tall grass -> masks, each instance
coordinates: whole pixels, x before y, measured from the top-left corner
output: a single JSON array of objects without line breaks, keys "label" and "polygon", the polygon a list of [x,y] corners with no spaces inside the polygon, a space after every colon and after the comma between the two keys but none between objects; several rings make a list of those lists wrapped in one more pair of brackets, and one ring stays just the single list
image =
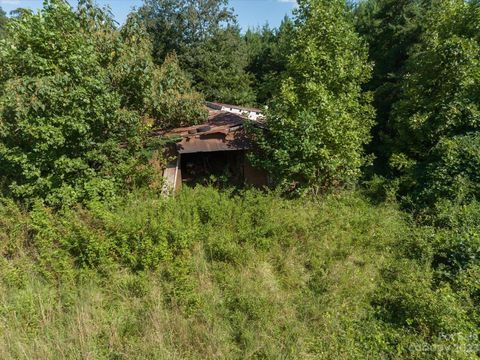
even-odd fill
[{"label": "tall grass", "polygon": [[435,352],[419,350],[411,345],[442,343],[440,333],[473,332],[467,306],[447,286],[432,289],[428,269],[429,248],[427,231],[413,230],[410,221],[392,205],[373,205],[355,192],[307,200],[285,200],[273,195],[249,190],[241,194],[199,187],[185,190],[175,198],[169,200],[150,193],[137,193],[109,204],[92,203],[86,207],[55,213],[40,205],[29,211],[22,210],[14,203],[4,200],[0,207],[0,359],[161,359],[250,358],[297,359],[422,358],[439,356],[468,357],[471,353],[452,352],[441,347]]}]

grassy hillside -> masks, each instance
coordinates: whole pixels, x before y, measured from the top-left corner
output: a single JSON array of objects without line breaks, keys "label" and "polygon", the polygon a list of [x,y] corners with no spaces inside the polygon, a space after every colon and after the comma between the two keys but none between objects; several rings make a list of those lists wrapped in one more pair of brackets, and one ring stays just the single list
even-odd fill
[{"label": "grassy hillside", "polygon": [[464,301],[446,285],[433,286],[429,267],[431,252],[427,244],[432,234],[429,229],[414,229],[409,220],[392,205],[372,205],[361,194],[349,193],[310,200],[285,200],[274,195],[248,191],[240,196],[207,188],[185,189],[176,199],[166,199],[150,194],[138,194],[107,204],[91,203],[88,207],[54,213],[39,204],[27,213],[5,199],[0,205],[0,359],[61,359],[306,358],[354,359],[365,358],[472,358],[473,352],[455,351],[461,346],[468,346],[468,338],[446,338],[445,334],[471,334],[472,305]]}]

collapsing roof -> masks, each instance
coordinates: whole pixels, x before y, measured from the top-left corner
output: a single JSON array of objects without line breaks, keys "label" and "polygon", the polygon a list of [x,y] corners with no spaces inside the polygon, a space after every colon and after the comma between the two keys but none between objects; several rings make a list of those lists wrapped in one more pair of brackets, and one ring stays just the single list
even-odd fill
[{"label": "collapsing roof", "polygon": [[211,109],[218,110],[239,115],[248,119],[256,121],[263,119],[263,115],[261,110],[256,108],[251,108],[233,105],[219,103],[211,102],[206,102],[207,107]]},{"label": "collapsing roof", "polygon": [[[182,180],[182,164],[184,161],[182,155],[189,156],[202,156],[201,153],[210,154],[225,152],[230,153],[236,151],[240,155],[235,155],[236,159],[240,156],[242,163],[240,171],[246,183],[257,185],[265,185],[267,181],[265,175],[252,168],[244,155],[245,151],[251,150],[252,145],[245,132],[244,126],[247,114],[243,113],[239,114],[221,110],[216,106],[211,106],[207,103],[209,112],[208,121],[204,124],[174,129],[157,134],[166,137],[177,137],[180,139],[175,143],[173,151],[177,158],[168,165],[164,172],[164,177],[166,181],[166,192],[178,190],[181,186]],[[220,161],[218,155],[214,155],[218,158],[213,162]],[[253,123],[260,125],[258,120]],[[202,162],[208,161],[205,157]]]},{"label": "collapsing roof", "polygon": [[244,132],[244,126],[245,118],[239,115],[218,110],[210,109],[207,123],[193,126],[174,129],[162,134],[165,136],[180,136],[180,141],[176,143],[176,149],[179,154],[202,152],[241,150],[249,149],[251,145]]},{"label": "collapsing roof", "polygon": [[256,108],[244,107],[235,105],[219,103],[215,102],[206,102],[207,107],[212,108],[210,109],[221,110],[226,111],[226,109],[233,110],[238,110],[246,112],[255,112],[261,114],[262,111],[260,109]]}]

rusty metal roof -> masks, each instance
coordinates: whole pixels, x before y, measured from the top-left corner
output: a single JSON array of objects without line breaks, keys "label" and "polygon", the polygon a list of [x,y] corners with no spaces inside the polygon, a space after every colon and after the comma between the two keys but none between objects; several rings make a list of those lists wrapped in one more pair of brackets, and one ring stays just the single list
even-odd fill
[{"label": "rusty metal roof", "polygon": [[215,110],[209,109],[209,113],[207,122],[202,124],[185,127],[183,127],[167,130],[158,131],[154,133],[154,135],[167,136],[187,136],[197,132],[201,128],[206,126],[210,126],[211,130],[207,132],[218,131],[225,131],[231,128],[242,126],[245,120],[242,116],[222,111]]},{"label": "rusty metal roof", "polygon": [[208,152],[225,151],[232,151],[245,150],[250,148],[250,143],[244,135],[243,132],[225,134],[219,133],[212,133],[205,135],[200,135],[193,137],[189,137],[183,138],[180,142],[176,143],[176,148],[179,154],[188,153]]},{"label": "rusty metal roof", "polygon": [[181,138],[176,144],[176,149],[180,154],[185,153],[210,152],[221,151],[244,150],[251,147],[250,141],[247,138],[244,131],[244,124],[245,118],[239,115],[210,108],[207,123],[192,126],[173,129],[156,133],[155,135],[171,137],[176,136]]}]

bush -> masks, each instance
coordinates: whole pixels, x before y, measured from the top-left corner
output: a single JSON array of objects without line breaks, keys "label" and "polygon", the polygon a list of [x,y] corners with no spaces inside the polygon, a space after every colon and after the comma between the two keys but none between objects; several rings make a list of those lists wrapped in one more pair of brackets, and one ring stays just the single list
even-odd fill
[{"label": "bush", "polygon": [[442,332],[467,331],[473,322],[465,317],[475,313],[469,301],[477,296],[473,285],[475,268],[471,266],[454,286],[442,285],[435,288],[428,262],[431,256],[428,236],[413,235],[404,216],[391,205],[371,205],[357,194],[332,195],[316,199],[285,200],[275,195],[252,191],[237,193],[200,187],[184,190],[175,198],[164,198],[152,193],[136,192],[108,203],[93,201],[86,206],[54,212],[38,203],[32,210],[22,210],[11,201],[1,201],[0,223],[6,231],[1,234],[0,291],[0,358],[12,358],[25,354],[44,358],[77,357],[83,354],[99,357],[141,358],[158,356],[190,358],[287,357],[358,358],[369,357],[393,357],[397,354],[412,355],[407,348],[413,344],[430,344],[432,337]]},{"label": "bush", "polygon": [[394,107],[391,122],[395,129],[391,163],[397,174],[401,174],[400,181],[401,195],[407,198],[406,204],[412,209],[432,215],[428,207],[435,207],[436,203],[444,201],[467,202],[478,197],[480,180],[478,176],[479,156],[479,145],[480,65],[478,58],[480,44],[476,27],[479,21],[479,5],[477,1],[440,1],[434,2],[426,17],[425,30],[420,42],[412,51],[406,66],[406,73],[401,83],[402,92],[400,99]]},{"label": "bush", "polygon": [[435,147],[432,152],[428,165],[425,166],[419,177],[417,188],[418,194],[416,198],[417,204],[426,207],[442,203],[446,201],[450,201],[458,205],[470,203],[476,199],[480,199],[480,175],[478,171],[480,168],[480,132],[476,132],[460,136],[454,137],[450,139],[442,139]]}]

